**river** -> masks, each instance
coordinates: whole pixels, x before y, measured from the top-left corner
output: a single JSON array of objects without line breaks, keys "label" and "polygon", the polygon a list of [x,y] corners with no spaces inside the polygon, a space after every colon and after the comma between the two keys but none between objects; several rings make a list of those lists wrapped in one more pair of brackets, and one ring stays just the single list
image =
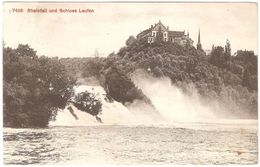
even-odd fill
[{"label": "river", "polygon": [[220,123],[216,124],[204,123],[195,123],[189,124],[183,123],[173,126],[130,126],[108,125],[86,126],[53,126],[43,129],[22,129],[4,128],[4,164],[61,164],[65,165],[88,164],[133,164],[131,165],[146,164],[256,164],[258,161],[258,150],[257,121],[247,121],[242,124],[234,124]]}]

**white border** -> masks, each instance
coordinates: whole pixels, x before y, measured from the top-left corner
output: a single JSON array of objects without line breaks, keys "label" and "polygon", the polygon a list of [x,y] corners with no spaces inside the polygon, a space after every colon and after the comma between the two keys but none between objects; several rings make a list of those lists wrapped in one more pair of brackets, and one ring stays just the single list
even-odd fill
[{"label": "white border", "polygon": [[[0,47],[1,54],[3,53],[2,48],[3,48],[2,44],[3,38],[2,34],[3,22],[2,23],[3,17],[3,3],[7,2],[65,2],[63,3],[70,2],[89,2],[106,3],[120,2],[125,3],[142,2],[151,3],[156,2],[160,3],[167,2],[178,2],[189,3],[187,2],[194,3],[200,3],[198,2],[207,3],[244,3],[242,2],[249,3],[257,3],[257,8],[260,1],[256,0],[230,0],[226,1],[222,0],[198,0],[200,1],[194,0],[161,0],[163,1],[155,0],[78,0],[74,1],[70,0],[33,0],[29,1],[25,0],[4,0],[0,5],[1,12],[0,13],[1,18],[0,19],[1,26],[0,30],[0,36],[2,40],[1,43],[1,49]],[[0,146],[0,164],[1,166],[5,166],[3,163],[3,110],[2,112],[3,106],[3,56],[1,56],[0,59],[1,66],[0,69],[0,75],[1,79],[0,84],[1,87],[0,92],[0,107],[1,105],[0,116],[1,119],[0,124],[1,133]],[[243,165],[244,166],[242,167],[247,167],[258,166],[260,158],[259,149],[259,136],[258,139],[258,164],[254,165]],[[131,165],[133,166],[137,166],[142,167],[151,166],[153,165]],[[259,79],[259,72],[260,74],[259,65],[259,57],[258,60],[258,77]],[[259,112],[259,89],[258,91],[258,114]],[[259,42],[259,30],[258,33],[258,51],[260,47]],[[258,31],[259,29],[259,13],[257,10],[258,14]],[[118,166],[116,165],[97,165],[100,166]],[[166,166],[181,166],[179,165],[163,165]],[[260,89],[260,84],[258,79],[258,89],[259,87]],[[119,165],[125,167],[129,165]],[[19,166],[17,165],[7,165],[10,166]],[[231,165],[234,166],[242,166],[242,165]],[[259,122],[258,124],[258,133],[259,131]],[[32,165],[35,166],[43,166],[41,165]],[[72,166],[70,165],[61,165],[64,166]],[[90,166],[98,166],[96,165],[87,165]],[[58,165],[50,165],[53,166],[60,166]],[[205,166],[212,166],[210,165],[202,165]],[[82,166],[88,166],[86,165],[79,165]],[[190,165],[184,165],[187,166],[192,166]],[[198,166],[203,166],[201,165],[195,165]],[[220,166],[225,166],[223,165],[217,165]],[[75,166],[77,165],[72,165]]]}]

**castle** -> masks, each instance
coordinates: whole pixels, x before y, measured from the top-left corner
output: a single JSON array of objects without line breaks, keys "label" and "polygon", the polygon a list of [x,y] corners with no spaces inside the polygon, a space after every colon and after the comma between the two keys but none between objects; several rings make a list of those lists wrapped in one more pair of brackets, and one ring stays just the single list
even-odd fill
[{"label": "castle", "polygon": [[[169,26],[167,26],[167,29],[160,21],[156,24],[151,26],[150,28],[143,31],[137,35],[137,39],[141,39],[143,38],[147,39],[147,40],[148,43],[152,43],[156,41],[160,41],[176,43],[183,46],[187,44],[193,45],[193,41],[194,42],[189,36],[189,33],[185,34],[185,31],[171,31],[169,30]],[[197,49],[202,49],[200,42],[200,31],[199,33]]]}]

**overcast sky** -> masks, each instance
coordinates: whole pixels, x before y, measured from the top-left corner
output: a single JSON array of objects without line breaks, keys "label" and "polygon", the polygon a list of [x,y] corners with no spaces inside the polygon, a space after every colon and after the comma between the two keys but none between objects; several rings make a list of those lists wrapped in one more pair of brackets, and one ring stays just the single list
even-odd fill
[{"label": "overcast sky", "polygon": [[[127,38],[131,35],[135,36],[142,30],[144,30],[160,20],[165,26],[169,26],[170,30],[184,30],[189,31],[190,36],[194,41],[195,46],[197,42],[199,27],[201,31],[201,41],[203,49],[211,49],[212,44],[224,46],[227,38],[231,42],[232,53],[239,49],[243,49],[254,50],[257,54],[257,39],[258,35],[257,20],[257,3],[105,3],[28,3],[5,3],[3,6],[4,10],[3,15],[3,40],[7,46],[16,47],[19,43],[28,44],[37,51],[38,55],[65,57],[80,57],[93,56],[96,50],[103,56],[107,56],[110,52],[116,52],[124,45]],[[62,13],[26,13],[27,8],[45,8],[50,9],[54,8],[73,9],[93,9],[95,13]],[[12,12],[13,8],[21,8],[25,11],[21,13]]]}]

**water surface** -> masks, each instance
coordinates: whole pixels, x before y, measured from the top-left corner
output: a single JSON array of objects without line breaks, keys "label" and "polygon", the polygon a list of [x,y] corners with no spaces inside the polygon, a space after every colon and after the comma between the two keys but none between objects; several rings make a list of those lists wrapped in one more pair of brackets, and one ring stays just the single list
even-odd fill
[{"label": "water surface", "polygon": [[258,151],[257,126],[253,125],[249,125],[242,127],[236,125],[216,124],[190,124],[183,128],[176,126],[166,127],[168,126],[115,126],[110,125],[102,126],[82,126],[76,127],[56,126],[45,129],[22,129],[4,128],[4,163],[7,164],[134,164],[228,164],[257,164]]}]

